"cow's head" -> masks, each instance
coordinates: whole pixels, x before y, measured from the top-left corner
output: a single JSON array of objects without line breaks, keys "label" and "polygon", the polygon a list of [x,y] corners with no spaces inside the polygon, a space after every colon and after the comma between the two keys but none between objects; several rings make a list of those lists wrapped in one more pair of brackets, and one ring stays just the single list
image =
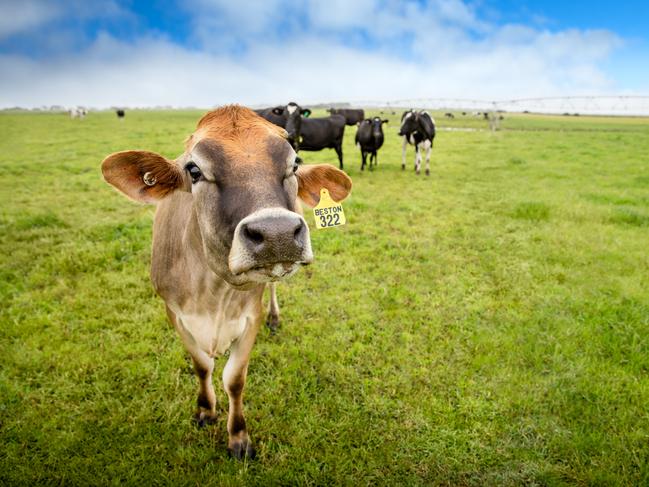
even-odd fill
[{"label": "cow's head", "polygon": [[276,115],[285,117],[286,121],[284,126],[288,135],[287,139],[296,151],[299,150],[299,146],[301,133],[301,116],[309,117],[311,113],[311,110],[307,108],[302,108],[294,102],[290,102],[284,107],[281,106],[273,108],[272,112]]},{"label": "cow's head", "polygon": [[285,137],[285,131],[260,117],[249,109],[237,106],[227,106],[208,113],[199,121],[196,131],[187,140],[185,152],[173,162],[153,152],[137,151],[118,152],[107,157],[101,165],[105,180],[134,200],[155,203],[175,192],[188,192],[192,198],[191,213],[186,216],[197,225],[203,253],[210,268],[219,276],[235,287],[246,288],[253,284],[279,280],[296,272],[301,265],[309,264],[313,258],[308,227],[301,215],[297,213],[298,197],[309,206],[317,205],[321,188],[327,188],[334,200],[341,201],[350,193],[352,180],[343,172],[329,165],[298,165],[299,159]]},{"label": "cow's head", "polygon": [[401,120],[401,124],[399,134],[401,136],[405,136],[409,135],[414,132],[417,128],[418,118],[418,113],[413,109],[405,111],[402,115]]},{"label": "cow's head", "polygon": [[382,124],[387,123],[388,123],[388,119],[382,119],[379,117],[374,117],[370,120],[372,128],[372,132],[375,137],[379,136],[383,134],[382,128]]}]

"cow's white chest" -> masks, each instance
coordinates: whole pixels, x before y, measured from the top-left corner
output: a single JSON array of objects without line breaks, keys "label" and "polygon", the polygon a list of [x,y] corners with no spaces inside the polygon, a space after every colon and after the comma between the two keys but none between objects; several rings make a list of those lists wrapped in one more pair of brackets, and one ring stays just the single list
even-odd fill
[{"label": "cow's white chest", "polygon": [[177,317],[176,329],[185,346],[190,353],[195,350],[203,352],[212,357],[221,355],[230,348],[231,344],[243,334],[247,326],[252,326],[255,317],[251,308],[244,308],[243,312],[237,317],[227,316],[227,312],[216,311],[212,313],[186,314],[181,311],[176,313]]}]

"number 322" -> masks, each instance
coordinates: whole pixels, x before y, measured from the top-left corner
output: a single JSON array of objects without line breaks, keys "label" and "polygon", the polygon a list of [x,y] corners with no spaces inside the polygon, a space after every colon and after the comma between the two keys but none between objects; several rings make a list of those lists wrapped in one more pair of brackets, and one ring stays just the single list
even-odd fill
[{"label": "number 322", "polygon": [[319,216],[321,224],[321,226],[332,227],[330,226],[335,226],[340,224],[340,219],[339,214],[330,214],[328,215],[323,215]]}]

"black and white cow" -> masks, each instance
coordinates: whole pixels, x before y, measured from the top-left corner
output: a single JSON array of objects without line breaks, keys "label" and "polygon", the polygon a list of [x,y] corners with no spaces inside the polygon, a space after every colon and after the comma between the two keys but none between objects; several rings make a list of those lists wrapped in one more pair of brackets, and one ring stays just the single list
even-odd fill
[{"label": "black and white cow", "polygon": [[359,123],[355,140],[357,145],[361,151],[362,161],[361,170],[364,170],[368,153],[370,156],[369,165],[369,169],[372,170],[372,163],[374,160],[374,165],[378,165],[377,152],[382,146],[384,141],[384,136],[382,126],[384,123],[388,123],[388,120],[383,120],[379,117],[375,117],[371,119],[366,119]]},{"label": "black and white cow", "polygon": [[416,174],[420,174],[421,156],[421,150],[426,150],[426,175],[430,175],[430,155],[434,138],[436,133],[434,119],[425,111],[416,111],[411,109],[403,113],[401,120],[401,125],[399,135],[403,137],[402,160],[402,169],[405,170],[406,150],[408,144],[414,145],[416,150],[415,165]]},{"label": "black and white cow", "polygon": [[300,107],[296,102],[290,102],[285,106],[279,106],[268,108],[255,110],[255,112],[270,122],[283,128],[287,131],[289,144],[291,144],[295,151],[298,151],[300,147],[302,117],[308,117],[311,113],[310,109]]},{"label": "black and white cow", "polygon": [[303,118],[301,126],[301,141],[299,146],[300,150],[311,151],[318,151],[327,148],[332,148],[336,151],[339,161],[340,169],[343,169],[343,161],[342,144],[344,135],[345,123],[345,118],[341,115],[336,114],[328,117],[318,118]]},{"label": "black and white cow", "polygon": [[345,117],[346,125],[353,126],[364,120],[365,116],[363,109],[341,109],[331,108],[327,110],[331,115],[337,114]]},{"label": "black and white cow", "polygon": [[122,109],[117,109],[116,112],[116,114],[119,119],[123,119],[125,116],[125,111]]},{"label": "black and white cow", "polygon": [[83,107],[74,107],[70,109],[68,111],[70,118],[76,119],[74,118],[83,119],[84,119],[87,114],[87,110]]}]

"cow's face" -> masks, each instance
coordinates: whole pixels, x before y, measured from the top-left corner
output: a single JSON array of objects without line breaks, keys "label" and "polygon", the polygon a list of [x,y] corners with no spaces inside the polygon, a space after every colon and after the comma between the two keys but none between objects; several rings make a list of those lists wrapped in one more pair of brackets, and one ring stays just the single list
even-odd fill
[{"label": "cow's face", "polygon": [[116,153],[105,159],[102,168],[106,180],[133,198],[142,201],[156,201],[175,191],[188,191],[192,199],[192,219],[197,225],[205,258],[210,268],[219,276],[235,287],[245,288],[258,283],[280,280],[296,272],[301,265],[309,264],[313,258],[308,227],[301,215],[296,213],[297,197],[312,206],[318,203],[321,188],[327,188],[334,199],[340,202],[351,191],[351,181],[345,173],[328,165],[299,166],[295,152],[285,138],[284,131],[245,108],[232,106],[210,112],[202,118],[195,133],[188,139],[186,152],[175,161],[169,161],[156,154],[138,151]]},{"label": "cow's face", "polygon": [[272,110],[274,114],[285,117],[286,121],[284,126],[287,133],[287,140],[295,150],[299,150],[299,146],[301,133],[301,126],[302,116],[307,117],[311,114],[311,110],[307,108],[301,108],[298,104],[291,102],[284,107],[277,107]]},{"label": "cow's face", "polygon": [[407,110],[402,116],[401,120],[401,124],[399,134],[401,136],[407,136],[411,134],[416,130],[417,126],[417,113],[413,110]]},{"label": "cow's face", "polygon": [[383,120],[379,117],[373,117],[371,120],[372,132],[375,138],[383,135],[382,126],[382,124],[387,123],[388,123],[388,120]]}]

